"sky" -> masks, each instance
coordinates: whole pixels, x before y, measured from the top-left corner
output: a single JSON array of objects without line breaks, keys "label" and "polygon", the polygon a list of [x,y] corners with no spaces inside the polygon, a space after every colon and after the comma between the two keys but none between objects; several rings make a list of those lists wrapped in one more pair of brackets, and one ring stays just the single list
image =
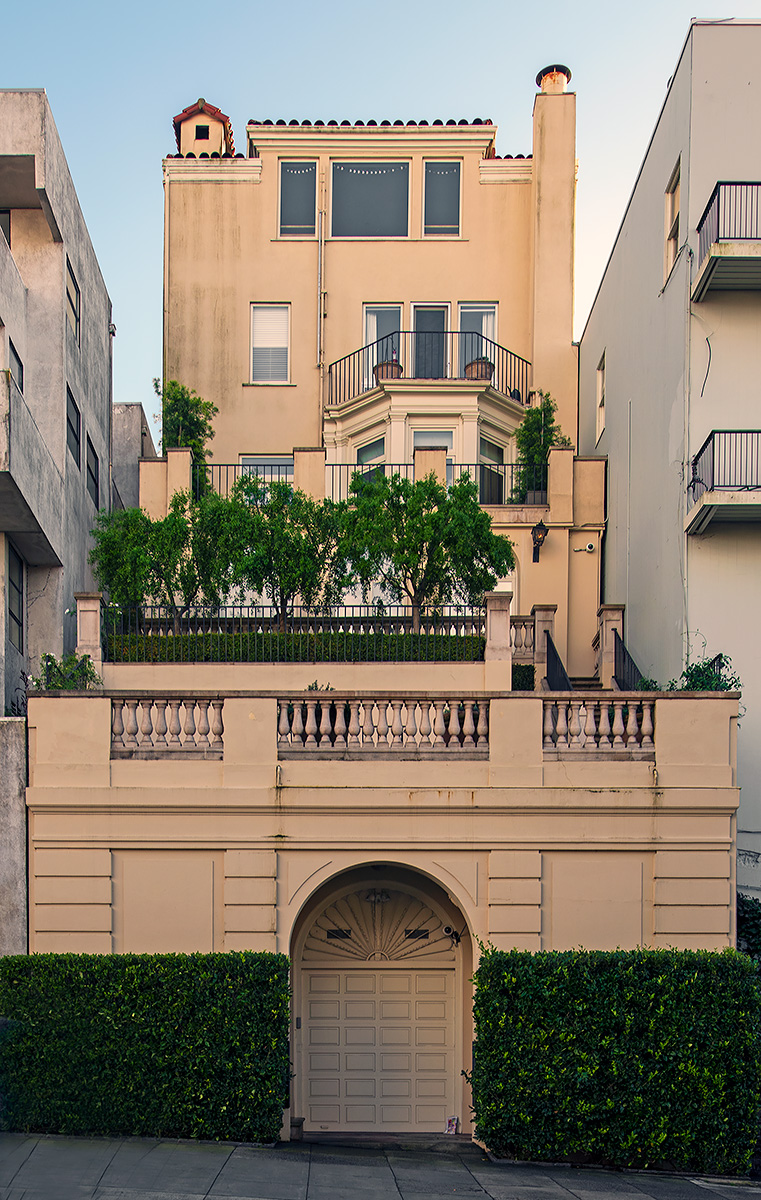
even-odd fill
[{"label": "sky", "polygon": [[130,5],[39,0],[35,4],[9,6],[3,17],[3,54],[0,87],[45,87],[111,300],[117,332],[114,349],[114,400],[142,402],[151,417],[157,408],[150,381],[161,373],[163,225],[162,157],[175,151],[172,118],[201,95],[231,117],[237,149],[245,151],[245,125],[248,118],[398,119],[489,117],[498,124],[497,154],[530,154],[535,76],[543,66],[560,62],[572,70],[571,89],[577,93],[577,195],[575,336],[580,335],[692,18],[761,17],[761,2],[712,0],[710,10],[695,10],[695,0],[640,0],[636,5],[615,0],[470,1],[390,0],[369,6],[337,0],[316,4],[229,0],[217,6],[192,0],[131,0]]}]

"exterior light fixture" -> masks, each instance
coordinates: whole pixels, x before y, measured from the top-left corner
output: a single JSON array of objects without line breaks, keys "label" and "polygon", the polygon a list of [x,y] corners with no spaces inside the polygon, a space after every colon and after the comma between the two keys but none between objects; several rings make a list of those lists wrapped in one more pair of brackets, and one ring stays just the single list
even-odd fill
[{"label": "exterior light fixture", "polygon": [[531,530],[533,546],[533,562],[539,562],[540,549],[544,543],[548,534],[548,530],[541,519]]}]

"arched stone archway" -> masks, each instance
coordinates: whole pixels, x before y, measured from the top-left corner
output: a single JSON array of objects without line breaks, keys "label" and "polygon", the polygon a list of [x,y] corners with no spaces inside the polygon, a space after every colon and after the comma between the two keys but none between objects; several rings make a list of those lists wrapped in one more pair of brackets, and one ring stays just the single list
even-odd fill
[{"label": "arched stone archway", "polygon": [[467,1102],[460,1070],[469,1063],[472,954],[465,918],[444,890],[426,876],[409,868],[369,863],[339,875],[317,890],[302,910],[291,941],[294,970],[294,1115],[303,1116],[306,1131],[444,1132],[449,1118],[467,1119]]}]

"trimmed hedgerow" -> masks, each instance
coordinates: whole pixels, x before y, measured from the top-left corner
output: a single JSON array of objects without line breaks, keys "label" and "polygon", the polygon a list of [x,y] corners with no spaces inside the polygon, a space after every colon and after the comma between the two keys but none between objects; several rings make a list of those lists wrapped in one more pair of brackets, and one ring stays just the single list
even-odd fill
[{"label": "trimmed hedgerow", "polygon": [[738,949],[746,953],[757,961],[761,961],[761,901],[757,898],[737,892],[737,941]]},{"label": "trimmed hedgerow", "polygon": [[533,664],[516,664],[514,663],[512,667],[512,689],[533,691],[535,684],[534,668]]},{"label": "trimmed hedgerow", "polygon": [[111,662],[325,662],[483,661],[486,639],[478,635],[422,634],[390,634],[364,635],[348,633],[253,633],[232,634],[217,633],[197,634],[129,634],[108,636],[108,657]]},{"label": "trimmed hedgerow", "polygon": [[678,1169],[717,1173],[747,1172],[756,1138],[760,1072],[759,1029],[761,1010],[755,964],[735,951],[573,951],[558,953],[500,952],[488,947],[476,972],[475,1020],[476,1028],[472,1082],[477,1135],[496,1154],[521,1159],[592,1161],[630,1168],[666,1164]]},{"label": "trimmed hedgerow", "polygon": [[0,1088],[4,1129],[67,1134],[127,1135],[219,1139],[270,1143],[278,1139],[289,1079],[288,1038],[289,1004],[288,961],[284,955],[244,952],[179,955],[103,955],[49,954],[0,958],[0,1013],[7,1020],[0,1043]]}]

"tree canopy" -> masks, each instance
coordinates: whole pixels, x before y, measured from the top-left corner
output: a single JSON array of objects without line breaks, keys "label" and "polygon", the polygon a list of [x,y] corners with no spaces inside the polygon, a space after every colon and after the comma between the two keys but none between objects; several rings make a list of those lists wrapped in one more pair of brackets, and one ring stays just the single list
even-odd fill
[{"label": "tree canopy", "polygon": [[193,391],[175,380],[168,380],[163,385],[157,377],[153,382],[154,389],[162,404],[162,453],[166,454],[168,448],[191,448],[194,466],[205,466],[209,452],[205,444],[214,437],[213,420],[220,410],[210,401],[204,400]]}]

